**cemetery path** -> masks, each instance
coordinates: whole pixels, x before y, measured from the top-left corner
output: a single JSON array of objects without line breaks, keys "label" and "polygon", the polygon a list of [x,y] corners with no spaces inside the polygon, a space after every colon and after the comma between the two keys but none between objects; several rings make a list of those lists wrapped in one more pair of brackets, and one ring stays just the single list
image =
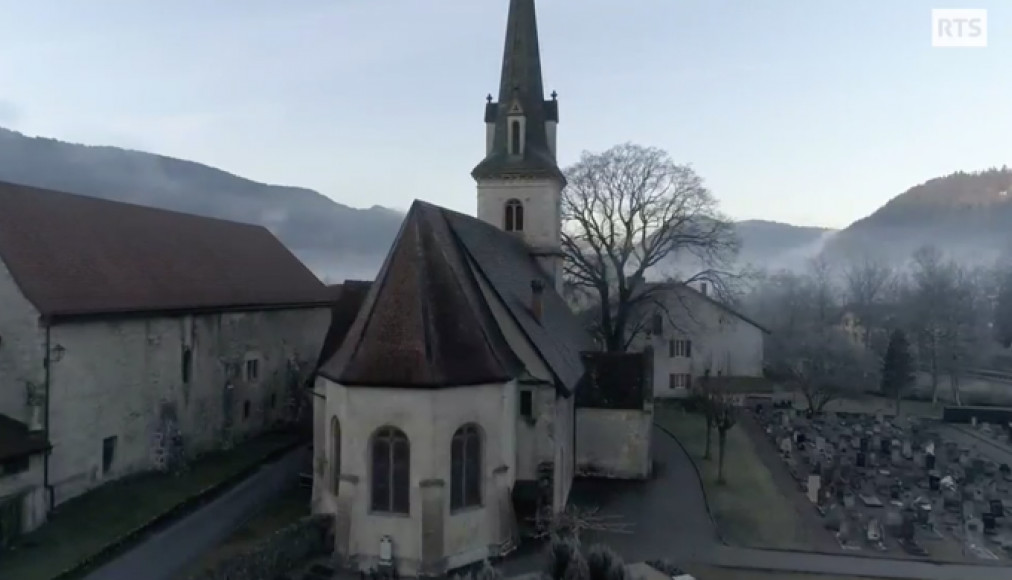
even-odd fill
[{"label": "cemetery path", "polygon": [[308,460],[308,448],[299,447],[271,463],[263,465],[255,474],[198,510],[154,533],[142,543],[87,575],[84,580],[171,580],[209,549],[222,541],[270,498],[279,493],[297,479],[300,469]]}]

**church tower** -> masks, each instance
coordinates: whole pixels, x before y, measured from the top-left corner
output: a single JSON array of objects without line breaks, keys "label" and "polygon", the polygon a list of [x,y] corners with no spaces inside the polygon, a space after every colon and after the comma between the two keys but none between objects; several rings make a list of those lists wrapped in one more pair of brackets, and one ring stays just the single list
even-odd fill
[{"label": "church tower", "polygon": [[471,173],[477,183],[478,219],[522,237],[560,291],[562,281],[561,220],[561,193],[566,181],[556,161],[556,128],[558,121],[557,95],[553,92],[549,101],[545,99],[543,86],[534,0],[510,0],[500,86],[497,102],[489,94],[485,112],[486,134],[486,156]]}]

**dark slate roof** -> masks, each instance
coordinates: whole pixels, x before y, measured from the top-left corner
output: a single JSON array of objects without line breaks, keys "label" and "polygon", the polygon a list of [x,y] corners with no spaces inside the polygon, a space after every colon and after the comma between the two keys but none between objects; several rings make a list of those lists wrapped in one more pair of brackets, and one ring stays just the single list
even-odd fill
[{"label": "dark slate roof", "polygon": [[[498,296],[566,391],[573,392],[585,372],[581,352],[598,350],[591,336],[564,300],[554,289],[554,284],[545,274],[521,239],[473,217],[448,210],[443,211],[458,238]],[[540,277],[545,283],[541,320],[536,321],[530,310],[530,280]]]},{"label": "dark slate roof", "polygon": [[[546,120],[558,121],[557,101],[545,101],[544,94],[535,7],[534,0],[510,0],[498,102],[487,104],[485,114],[486,122],[495,122],[493,145],[488,155],[471,171],[474,179],[520,174],[527,176],[550,176],[564,181],[564,177],[548,145]],[[509,155],[506,130],[508,111],[514,100],[519,100],[526,119],[524,155],[516,156]]]},{"label": "dark slate roof", "polygon": [[166,313],[310,306],[329,304],[325,285],[264,227],[204,217],[0,182],[0,256],[24,295],[45,318],[138,313]]},{"label": "dark slate roof", "polygon": [[[471,264],[483,277],[555,376],[563,393],[573,392],[583,375],[582,351],[596,350],[591,338],[567,306],[521,240],[475,218],[415,200],[380,273],[341,348],[322,366],[320,373],[344,385],[440,387],[497,382],[522,376],[525,370],[503,336],[481,292]],[[531,281],[537,279],[545,282],[541,321],[535,320],[530,310]]]},{"label": "dark slate roof", "polygon": [[336,353],[357,315],[372,284],[370,281],[347,280],[343,284],[329,285],[328,290],[332,296],[331,311],[331,320],[318,363],[317,368],[332,357]]},{"label": "dark slate roof", "polygon": [[337,353],[322,366],[320,373],[346,386],[435,387],[474,385],[507,381],[517,375],[522,367],[501,333],[478,287],[466,258],[438,207],[416,201],[409,210],[396,239],[351,328]]},{"label": "dark slate roof", "polygon": [[4,415],[0,414],[0,461],[15,459],[49,450],[50,445],[43,432],[30,432],[27,425]]}]

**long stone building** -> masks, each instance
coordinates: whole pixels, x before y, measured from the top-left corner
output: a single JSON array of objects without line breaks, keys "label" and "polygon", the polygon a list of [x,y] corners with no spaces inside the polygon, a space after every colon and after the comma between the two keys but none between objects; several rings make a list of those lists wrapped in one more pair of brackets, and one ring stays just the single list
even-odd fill
[{"label": "long stone building", "polygon": [[170,467],[174,461],[229,444],[286,420],[298,390],[312,376],[331,317],[326,287],[265,228],[4,183],[0,185],[0,416],[0,433],[18,440],[0,442],[0,512],[20,522],[22,531],[38,526],[50,508],[101,484],[134,472]]}]

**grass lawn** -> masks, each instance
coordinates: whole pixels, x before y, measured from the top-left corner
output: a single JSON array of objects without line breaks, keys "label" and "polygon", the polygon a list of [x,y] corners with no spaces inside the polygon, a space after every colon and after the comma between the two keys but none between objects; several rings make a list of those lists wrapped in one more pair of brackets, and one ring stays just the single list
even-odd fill
[{"label": "grass lawn", "polygon": [[288,433],[277,433],[262,436],[243,443],[228,451],[211,453],[194,461],[186,472],[177,476],[155,473],[142,474],[115,481],[58,506],[46,524],[21,539],[16,546],[0,554],[0,578],[14,580],[49,580],[122,537],[201,491],[261,462],[266,456],[296,441],[296,436]]},{"label": "grass lawn", "polygon": [[849,576],[815,575],[811,574],[776,572],[760,571],[726,568],[698,565],[687,565],[681,567],[687,572],[693,575],[699,580],[883,580],[879,579]]},{"label": "grass lawn", "polygon": [[310,489],[295,487],[286,491],[273,501],[261,507],[260,511],[241,526],[227,539],[203,556],[188,569],[177,577],[181,580],[186,579],[197,573],[211,568],[233,556],[244,553],[253,548],[262,540],[268,537],[278,530],[287,526],[310,514]]},{"label": "grass lawn", "polygon": [[687,413],[671,405],[657,405],[656,421],[674,434],[685,447],[700,471],[707,498],[723,537],[730,543],[741,546],[792,549],[811,549],[799,517],[791,501],[781,493],[772,476],[756,453],[752,442],[740,427],[733,427],[727,435],[725,466],[726,484],[717,484],[717,437],[714,431],[711,460],[702,460],[705,448],[705,419],[700,415]]}]

